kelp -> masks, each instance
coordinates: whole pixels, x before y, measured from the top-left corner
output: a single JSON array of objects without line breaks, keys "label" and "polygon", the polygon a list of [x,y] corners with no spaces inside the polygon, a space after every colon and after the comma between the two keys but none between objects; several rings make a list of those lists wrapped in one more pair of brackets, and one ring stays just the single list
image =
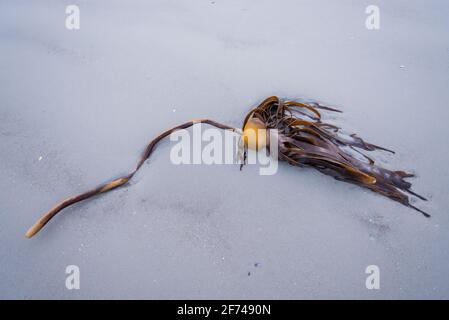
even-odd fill
[{"label": "kelp", "polygon": [[[378,166],[373,159],[361,151],[371,151],[380,150],[393,153],[393,151],[367,142],[353,133],[347,138],[340,134],[341,129],[334,125],[322,122],[321,110],[328,112],[342,112],[336,109],[314,102],[282,101],[277,97],[273,96],[266,99],[257,107],[248,113],[243,124],[243,128],[250,126],[253,122],[263,123],[267,129],[278,129],[278,158],[292,165],[302,167],[312,167],[323,173],[341,181],[352,183],[366,188],[416,210],[428,218],[430,215],[411,204],[407,193],[423,200],[427,200],[411,190],[411,183],[405,180],[415,175],[402,171],[393,171]],[[365,161],[361,160],[353,155],[348,149],[353,151],[362,156]]]},{"label": "kelp", "polygon": [[[423,200],[427,200],[411,190],[411,184],[404,179],[415,176],[404,171],[392,171],[376,165],[375,161],[360,150],[371,151],[380,150],[395,153],[391,150],[366,142],[355,134],[345,137],[340,133],[341,129],[334,125],[322,121],[321,112],[340,112],[342,111],[314,102],[284,101],[275,96],[267,98],[258,106],[250,111],[244,119],[242,130],[208,119],[194,119],[164,131],[149,142],[139,160],[135,169],[128,174],[103,184],[88,191],[61,201],[44,214],[26,233],[26,237],[30,238],[38,232],[57,214],[62,210],[76,203],[107,192],[127,184],[151,155],[159,142],[177,130],[186,129],[198,123],[204,123],[225,130],[230,130],[244,135],[247,129],[276,129],[278,142],[278,159],[299,167],[311,167],[338,180],[355,184],[364,187],[418,211],[426,217],[431,216],[410,203],[409,193]],[[363,156],[364,162],[349,152],[347,148]],[[245,143],[245,158],[248,143]]]}]

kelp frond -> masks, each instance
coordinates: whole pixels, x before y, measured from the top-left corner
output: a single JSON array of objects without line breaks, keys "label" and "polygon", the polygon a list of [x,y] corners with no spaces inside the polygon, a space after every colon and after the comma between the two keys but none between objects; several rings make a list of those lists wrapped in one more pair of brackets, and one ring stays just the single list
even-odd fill
[{"label": "kelp frond", "polygon": [[[249,112],[244,121],[243,128],[256,119],[264,124],[267,129],[278,129],[279,159],[287,162],[292,165],[313,167],[323,173],[342,181],[348,182],[362,186],[420,212],[427,217],[431,216],[411,204],[407,193],[423,200],[427,200],[411,190],[411,184],[404,179],[414,175],[403,171],[392,171],[378,166],[373,159],[364,154],[361,150],[366,151],[382,150],[387,152],[394,153],[390,150],[367,142],[352,133],[348,138],[340,134],[340,128],[334,125],[322,122],[321,110],[332,112],[340,112],[342,111],[315,103],[306,103],[294,101],[283,101],[274,95],[266,99],[257,107]],[[360,154],[366,161],[361,160],[353,155],[348,149]]]}]

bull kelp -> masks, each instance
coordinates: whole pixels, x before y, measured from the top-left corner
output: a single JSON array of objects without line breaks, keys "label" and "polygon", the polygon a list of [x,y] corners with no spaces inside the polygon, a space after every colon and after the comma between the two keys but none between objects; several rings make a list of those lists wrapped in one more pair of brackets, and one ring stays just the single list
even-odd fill
[{"label": "bull kelp", "polygon": [[58,203],[47,212],[25,233],[29,239],[38,232],[57,214],[65,208],[74,204],[125,185],[129,182],[150,156],[159,142],[177,130],[186,129],[198,123],[207,124],[223,130],[230,130],[241,135],[243,139],[244,159],[248,148],[255,148],[259,150],[270,146],[270,137],[266,136],[261,139],[259,134],[253,135],[247,133],[262,130],[266,132],[275,129],[277,133],[276,137],[278,145],[278,159],[299,167],[311,167],[338,180],[352,183],[371,190],[413,209],[419,212],[427,218],[429,214],[411,204],[410,195],[414,196],[422,200],[427,199],[411,190],[412,184],[405,180],[415,175],[401,170],[394,171],[379,166],[366,152],[380,150],[385,152],[394,153],[394,151],[366,142],[355,134],[343,135],[340,127],[322,121],[322,113],[326,112],[330,113],[342,111],[316,102],[284,100],[272,95],[266,99],[255,108],[250,111],[244,119],[242,129],[236,128],[206,118],[194,119],[164,131],[150,141],[133,171],[128,174],[103,184],[86,192],[68,198]]}]

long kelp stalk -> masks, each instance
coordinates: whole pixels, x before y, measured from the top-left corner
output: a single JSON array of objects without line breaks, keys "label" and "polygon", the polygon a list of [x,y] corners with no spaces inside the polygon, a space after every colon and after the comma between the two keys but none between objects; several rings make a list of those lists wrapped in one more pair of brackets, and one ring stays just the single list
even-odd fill
[{"label": "long kelp stalk", "polygon": [[194,119],[165,131],[160,134],[149,143],[142,155],[135,169],[131,173],[103,184],[93,189],[75,196],[66,199],[57,204],[42,216],[36,223],[32,225],[26,233],[26,237],[31,238],[38,232],[58,213],[65,208],[74,204],[92,197],[112,190],[124,185],[129,182],[150,156],[158,143],[173,132],[182,129],[186,129],[198,123],[208,124],[221,129],[226,129],[236,131],[238,131],[238,129],[219,123],[209,119]]}]

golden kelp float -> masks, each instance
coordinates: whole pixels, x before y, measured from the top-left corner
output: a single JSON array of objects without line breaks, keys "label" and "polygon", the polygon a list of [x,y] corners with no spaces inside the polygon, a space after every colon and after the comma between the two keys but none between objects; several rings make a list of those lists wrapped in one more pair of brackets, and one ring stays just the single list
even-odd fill
[{"label": "golden kelp float", "polygon": [[270,142],[268,136],[257,134],[258,130],[277,129],[278,158],[292,165],[303,167],[312,167],[327,175],[339,180],[359,185],[416,210],[428,218],[430,215],[411,204],[408,194],[415,196],[423,200],[427,200],[411,190],[411,184],[406,179],[415,175],[402,171],[394,171],[383,168],[377,165],[374,160],[361,151],[368,151],[381,150],[392,153],[393,151],[366,142],[354,134],[347,137],[340,134],[340,128],[334,125],[322,122],[321,111],[332,112],[342,111],[313,102],[283,101],[274,95],[264,100],[260,105],[249,112],[243,123],[242,130],[207,119],[195,119],[164,131],[149,143],[141,157],[135,169],[127,175],[103,184],[98,187],[81,194],[66,199],[56,205],[46,213],[27,231],[26,236],[30,238],[38,232],[59,212],[68,206],[114,189],[128,183],[152,153],[157,143],[175,131],[188,128],[197,123],[204,123],[225,130],[231,130],[241,134],[244,142],[245,154],[248,147],[259,150],[269,146]]}]

